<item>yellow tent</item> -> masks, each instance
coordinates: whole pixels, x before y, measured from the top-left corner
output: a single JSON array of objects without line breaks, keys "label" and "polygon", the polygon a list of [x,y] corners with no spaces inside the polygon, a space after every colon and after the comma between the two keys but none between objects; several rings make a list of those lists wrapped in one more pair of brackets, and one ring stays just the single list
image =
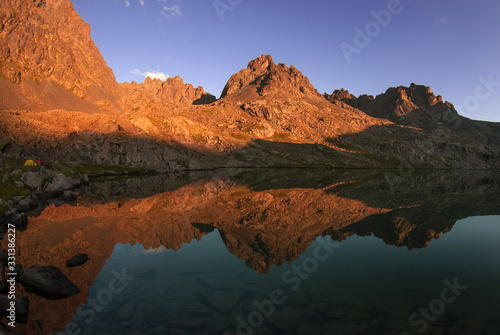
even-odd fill
[{"label": "yellow tent", "polygon": [[25,166],[37,166],[36,162],[32,160],[27,160],[24,165]]}]

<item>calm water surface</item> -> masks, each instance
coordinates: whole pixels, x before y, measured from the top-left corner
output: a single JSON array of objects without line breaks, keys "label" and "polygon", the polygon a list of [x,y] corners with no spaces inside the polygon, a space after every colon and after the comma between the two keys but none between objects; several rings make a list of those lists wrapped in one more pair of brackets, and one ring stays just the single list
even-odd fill
[{"label": "calm water surface", "polygon": [[[72,253],[88,251],[92,259],[67,275],[83,289],[78,296],[53,302],[35,301],[38,306],[67,305],[59,312],[67,315],[58,318],[53,310],[45,320],[29,318],[25,330],[61,334],[479,334],[500,334],[500,212],[498,175],[464,172],[436,172],[399,177],[378,172],[352,172],[278,171],[253,173],[242,171],[209,176],[199,175],[164,179],[118,180],[92,184],[81,193],[78,204],[49,207],[30,223],[20,240],[21,250],[27,255],[30,249],[22,245],[42,236],[45,228],[57,221],[62,233],[46,247],[50,256],[37,258],[33,263],[45,265],[69,258]],[[70,238],[76,250],[67,251]]]}]

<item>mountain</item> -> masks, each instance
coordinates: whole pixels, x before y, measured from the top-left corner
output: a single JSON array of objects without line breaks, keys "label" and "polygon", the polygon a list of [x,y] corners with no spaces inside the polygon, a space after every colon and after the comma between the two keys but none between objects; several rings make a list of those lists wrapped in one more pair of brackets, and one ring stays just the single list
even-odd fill
[{"label": "mountain", "polygon": [[229,78],[219,100],[199,87],[184,83],[179,76],[164,81],[147,79],[142,83],[118,83],[90,37],[90,28],[80,17],[69,0],[38,0],[34,1],[2,0],[0,4],[0,140],[0,153],[5,155],[44,156],[56,160],[99,164],[140,166],[166,171],[228,167],[329,167],[398,168],[402,166],[433,168],[500,168],[500,127],[498,123],[475,121],[459,116],[452,104],[435,95],[428,87],[413,84],[408,87],[391,88],[376,97],[364,95],[357,97],[344,90],[334,91],[332,95],[318,93],[307,77],[292,65],[276,64],[270,55],[261,55]]},{"label": "mountain", "polygon": [[213,102],[217,99],[211,94],[204,92],[203,88],[199,86],[195,89],[192,84],[184,84],[184,82],[179,76],[167,78],[164,82],[159,79],[146,78],[142,84],[138,84],[134,82],[120,84],[126,93],[122,95],[121,102],[124,108],[130,108],[133,110],[143,109],[148,106],[157,106],[163,103],[168,103],[186,105],[193,105],[208,104]]},{"label": "mountain", "polygon": [[2,76],[2,86],[12,88],[12,84],[20,85],[21,91],[27,96],[31,106],[36,108],[48,101],[48,108],[54,105],[49,100],[65,99],[69,103],[76,101],[68,92],[72,92],[77,98],[90,98],[96,100],[117,92],[118,86],[112,71],[107,65],[91,38],[89,25],[82,20],[69,0],[39,0],[33,1],[11,0],[2,0],[0,4],[0,69]]},{"label": "mountain", "polygon": [[90,36],[90,27],[77,13],[69,0],[39,0],[33,1],[11,0],[1,0],[0,5],[0,84],[1,92],[0,110],[21,109],[42,110],[61,109],[85,112],[98,112],[121,111],[123,106],[116,105],[117,99],[129,94],[131,90],[141,90],[160,100],[175,103],[184,103],[196,101],[200,103],[210,102],[214,100],[199,87],[195,89],[190,85],[185,85],[180,78],[168,78],[166,82],[156,84],[156,91],[150,91],[154,85],[147,83],[143,85],[118,85],[112,71],[108,66]]},{"label": "mountain", "polygon": [[400,86],[396,88],[392,87],[385,92],[373,98],[373,96],[363,95],[356,97],[345,90],[336,90],[330,95],[324,94],[325,98],[334,103],[338,101],[343,102],[353,107],[361,110],[373,117],[387,119],[398,124],[416,126],[422,126],[428,124],[443,124],[451,128],[458,128],[465,119],[459,115],[452,104],[448,102],[443,102],[442,96],[436,96],[429,87],[412,83],[409,87]]},{"label": "mountain", "polygon": [[306,77],[292,65],[289,69],[283,62],[276,65],[270,55],[263,55],[249,62],[247,68],[240,71],[230,77],[221,94],[221,98],[230,98],[235,100],[252,101],[267,98],[281,99],[285,98],[304,99],[312,99],[320,96],[319,94]]}]

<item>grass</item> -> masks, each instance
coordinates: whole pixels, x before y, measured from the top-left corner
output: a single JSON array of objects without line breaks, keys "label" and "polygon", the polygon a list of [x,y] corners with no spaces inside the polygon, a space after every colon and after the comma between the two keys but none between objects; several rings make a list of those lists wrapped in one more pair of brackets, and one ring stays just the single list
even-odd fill
[{"label": "grass", "polygon": [[[39,171],[40,167],[24,166],[26,159],[14,158],[3,156],[1,158],[4,163],[4,167],[0,169],[0,199],[8,200],[15,196],[26,196],[31,194],[30,190],[25,187],[18,187],[14,185],[14,181],[20,181],[22,173],[30,171],[35,172]],[[100,165],[84,163],[76,165],[69,165],[61,163],[50,164],[50,168],[57,173],[61,173],[67,176],[72,176],[86,174],[92,175],[105,173],[111,171],[122,173],[134,174],[145,173],[153,173],[155,170],[138,167],[107,165]],[[14,170],[21,170],[21,174],[13,176],[10,175]],[[52,181],[51,178],[43,179],[43,186]],[[2,182],[1,180],[5,174],[9,174],[9,176],[6,182]],[[0,210],[0,215],[6,211],[2,212]]]},{"label": "grass", "polygon": [[25,187],[18,187],[14,185],[15,184],[9,182],[5,182],[5,183],[0,181],[0,199],[7,200],[8,200],[15,196],[26,196],[31,194],[31,192]]}]

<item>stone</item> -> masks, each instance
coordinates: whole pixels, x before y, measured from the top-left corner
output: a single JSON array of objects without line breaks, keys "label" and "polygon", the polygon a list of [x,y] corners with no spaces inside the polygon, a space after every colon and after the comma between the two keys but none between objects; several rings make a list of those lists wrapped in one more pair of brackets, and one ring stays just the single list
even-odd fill
[{"label": "stone", "polygon": [[84,174],[79,177],[81,181],[82,184],[84,185],[88,185],[90,181],[88,175],[86,174]]},{"label": "stone", "polygon": [[85,254],[79,254],[72,257],[66,261],[66,266],[71,267],[79,266],[82,265],[88,261],[88,256],[85,252]]},{"label": "stone", "polygon": [[24,186],[24,185],[22,181],[14,181],[14,185],[19,188],[25,187]]},{"label": "stone", "polygon": [[[21,316],[27,316],[29,311],[29,301],[27,297],[25,296],[20,295],[16,295],[14,301],[15,301],[16,315]],[[0,312],[3,314],[9,314],[5,311],[10,307],[11,300],[8,294],[0,294]]]},{"label": "stone", "polygon": [[62,199],[65,201],[72,201],[76,199],[77,198],[77,194],[75,192],[67,190],[68,191],[64,191],[63,194]]},{"label": "stone", "polygon": [[226,291],[217,295],[214,295],[210,298],[206,300],[207,305],[208,305],[217,311],[223,314],[226,314],[230,312],[244,294],[244,293],[240,291],[233,290],[231,291]]},{"label": "stone", "polygon": [[57,174],[53,179],[51,183],[47,184],[44,189],[43,192],[50,195],[62,193],[66,190],[70,190],[73,187],[70,181],[71,179],[67,177],[63,174]]},{"label": "stone", "polygon": [[135,310],[135,304],[133,303],[129,303],[121,307],[117,314],[118,318],[122,319],[123,320],[128,320],[133,314]]},{"label": "stone", "polygon": [[32,202],[30,197],[28,196],[26,197],[25,197],[18,202],[16,206],[20,211],[29,211],[32,206],[31,207],[31,202]]},{"label": "stone", "polygon": [[27,225],[28,221],[28,218],[26,214],[24,213],[14,213],[9,219],[8,217],[8,222],[17,227],[18,226],[22,226]]},{"label": "stone", "polygon": [[19,280],[26,288],[32,288],[35,293],[39,293],[50,298],[63,298],[70,297],[76,294],[80,293],[80,289],[67,278],[57,267],[51,266],[42,266],[40,267],[32,267],[27,269],[23,269],[20,273]]},{"label": "stone", "polygon": [[22,170],[18,169],[17,169],[13,171],[12,171],[10,175],[13,176],[21,175],[22,174]]},{"label": "stone", "polygon": [[9,174],[8,173],[4,174],[4,175],[2,179],[3,184],[4,183],[8,181],[9,177]]},{"label": "stone", "polygon": [[200,327],[203,323],[203,319],[199,318],[180,318],[178,319],[172,320],[168,322],[168,325],[174,328],[179,328],[196,329]]},{"label": "stone", "polygon": [[35,173],[30,171],[23,173],[23,174],[21,179],[24,184],[34,192],[38,192],[42,191],[42,179],[38,173]]}]

